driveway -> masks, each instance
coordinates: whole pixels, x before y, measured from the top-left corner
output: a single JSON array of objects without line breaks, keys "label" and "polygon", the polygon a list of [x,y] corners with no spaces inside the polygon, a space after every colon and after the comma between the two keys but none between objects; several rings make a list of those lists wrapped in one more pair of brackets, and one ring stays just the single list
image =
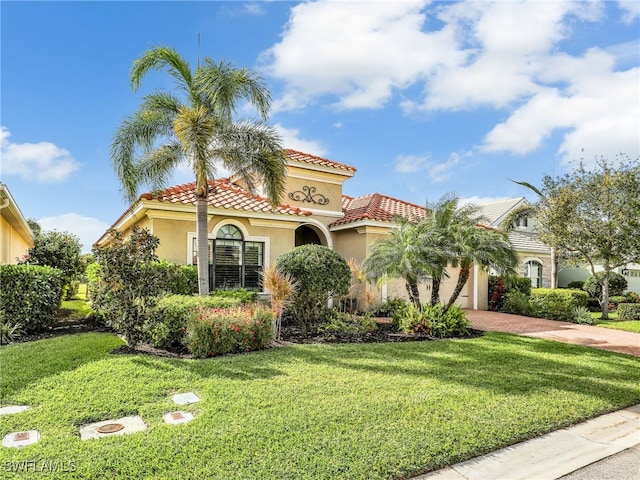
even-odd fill
[{"label": "driveway", "polygon": [[471,322],[472,328],[484,331],[499,331],[575,344],[585,345],[606,350],[633,355],[640,358],[640,334],[601,327],[542,319],[488,311],[474,310],[466,310],[467,315]]}]

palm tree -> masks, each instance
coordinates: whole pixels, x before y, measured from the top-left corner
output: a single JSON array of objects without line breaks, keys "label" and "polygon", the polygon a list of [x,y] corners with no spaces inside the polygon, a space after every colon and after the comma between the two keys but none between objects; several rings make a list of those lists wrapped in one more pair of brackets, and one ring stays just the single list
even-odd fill
[{"label": "palm tree", "polygon": [[503,233],[495,230],[482,227],[481,223],[485,220],[480,213],[480,208],[472,204],[460,206],[458,197],[452,194],[446,194],[434,205],[428,206],[429,216],[422,224],[426,236],[421,236],[421,242],[431,245],[432,258],[437,262],[432,262],[431,269],[433,276],[432,305],[439,303],[439,286],[449,264],[460,269],[454,290],[445,308],[447,310],[454,304],[468,280],[472,266],[476,264],[486,268],[494,266],[509,274],[517,263],[517,256]]},{"label": "palm tree", "polygon": [[[237,69],[227,62],[216,63],[208,57],[193,71],[187,61],[172,48],[156,47],[147,51],[133,63],[130,73],[131,86],[134,91],[138,89],[144,76],[151,70],[165,70],[177,84],[176,94],[164,91],[157,91],[145,96],[138,110],[124,120],[114,135],[111,151],[112,161],[127,200],[134,202],[142,185],[147,183],[156,191],[166,186],[170,173],[180,164],[188,164],[194,172],[196,183],[196,226],[199,291],[201,295],[209,293],[208,260],[208,231],[207,218],[209,182],[215,178],[217,169],[222,166],[236,173],[245,181],[250,192],[254,193],[258,182],[262,183],[273,206],[279,202],[284,190],[286,160],[280,138],[273,128],[264,123],[270,110],[270,94],[263,79],[248,69]],[[244,100],[256,109],[262,120],[234,121],[238,100]]]},{"label": "palm tree", "polygon": [[362,265],[367,278],[377,281],[384,281],[390,278],[400,278],[404,280],[407,293],[411,302],[419,308],[420,304],[418,285],[420,281],[425,280],[431,276],[430,264],[426,259],[426,243],[419,241],[420,231],[417,223],[401,216],[395,220],[399,228],[392,231],[389,237],[381,239],[373,244],[371,252]]},{"label": "palm tree", "polygon": [[508,241],[506,235],[498,230],[470,222],[454,225],[450,232],[452,243],[452,265],[460,268],[455,288],[445,308],[446,311],[454,304],[468,280],[471,268],[474,264],[484,268],[494,267],[506,275],[512,275],[518,262],[517,254]]}]

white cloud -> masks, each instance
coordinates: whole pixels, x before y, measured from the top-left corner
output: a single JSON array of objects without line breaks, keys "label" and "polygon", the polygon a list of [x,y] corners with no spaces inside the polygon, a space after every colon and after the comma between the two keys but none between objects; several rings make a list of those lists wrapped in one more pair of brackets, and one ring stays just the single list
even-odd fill
[{"label": "white cloud", "polygon": [[438,163],[434,162],[429,162],[427,169],[429,177],[432,183],[442,183],[450,179],[451,177],[457,170],[459,165],[461,165],[464,158],[472,156],[471,152],[452,152],[449,157],[445,162]]},{"label": "white cloud", "polygon": [[451,31],[446,29],[429,36],[421,30],[427,16],[421,11],[427,2],[344,2],[320,1],[300,4],[292,8],[290,19],[280,42],[265,52],[263,58],[268,64],[269,73],[286,81],[287,89],[275,108],[290,109],[303,107],[315,97],[326,94],[339,95],[338,107],[346,109],[382,107],[395,89],[403,89],[415,83],[424,73],[437,65],[454,61],[457,57]]},{"label": "white cloud", "polygon": [[301,138],[299,129],[293,128],[287,128],[278,123],[273,126],[282,138],[284,147],[318,156],[323,156],[328,153],[326,149],[320,142]]},{"label": "white cloud", "polygon": [[80,240],[83,246],[82,253],[90,253],[92,246],[109,227],[110,225],[95,218],[82,216],[76,213],[67,213],[62,215],[50,217],[45,217],[37,220],[43,230],[49,231],[54,230],[75,234]]},{"label": "white cloud", "polygon": [[394,171],[401,173],[413,173],[418,171],[423,170],[429,165],[429,157],[427,156],[404,155],[400,155],[395,159],[395,164]]},{"label": "white cloud", "polygon": [[636,0],[618,0],[618,5],[621,10],[623,10],[624,14],[622,19],[626,23],[630,23],[640,16],[640,3]]},{"label": "white cloud", "polygon": [[28,180],[44,183],[61,182],[79,169],[79,164],[71,156],[70,152],[49,142],[31,143],[12,143],[9,139],[11,134],[6,127],[0,126],[0,144],[2,163],[2,173],[6,175],[16,175]]},{"label": "white cloud", "polygon": [[248,2],[243,4],[243,11],[248,14],[255,15],[263,15],[267,12],[262,4],[255,2]]},{"label": "white cloud", "polygon": [[558,0],[466,1],[429,6],[427,1],[405,2],[347,2],[320,0],[294,6],[280,41],[264,53],[268,73],[285,81],[285,92],[275,103],[277,110],[303,108],[321,97],[336,98],[335,107],[345,109],[378,108],[389,102],[396,92],[401,106],[408,111],[470,110],[485,107],[502,110],[504,115],[500,123],[489,127],[481,148],[487,151],[503,151],[526,154],[535,150],[557,131],[564,133],[557,153],[566,161],[583,149],[608,155],[611,151],[625,151],[632,155],[638,154],[640,109],[637,41],[588,50],[577,54],[564,53],[561,46],[587,23],[601,21],[605,15],[618,15],[617,21],[636,21],[640,15],[640,3],[619,1],[619,11],[606,9],[603,1]]}]

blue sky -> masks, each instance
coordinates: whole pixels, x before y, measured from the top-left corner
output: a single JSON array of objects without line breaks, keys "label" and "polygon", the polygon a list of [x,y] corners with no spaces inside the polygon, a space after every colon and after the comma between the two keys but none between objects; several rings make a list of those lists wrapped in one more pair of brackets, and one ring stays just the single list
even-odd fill
[{"label": "blue sky", "polygon": [[[129,66],[146,50],[157,45],[173,46],[195,66],[198,58],[198,37],[200,33],[200,54],[257,70],[266,80],[274,98],[270,122],[278,127],[286,146],[357,167],[357,174],[345,184],[344,193],[354,196],[378,192],[423,205],[450,191],[473,202],[527,195],[508,178],[539,184],[544,174],[560,174],[572,168],[572,161],[603,155],[613,159],[618,151],[637,157],[640,151],[640,3],[635,1],[505,1],[415,2],[390,0],[378,2],[28,2],[1,1],[1,181],[7,185],[25,217],[38,219],[44,227],[78,234],[86,250],[127,207],[108,157],[112,136],[120,122],[137,108],[144,93],[173,86],[164,74],[149,74],[138,92],[132,92],[128,79]],[[178,171],[172,184],[192,181],[188,172]]]}]

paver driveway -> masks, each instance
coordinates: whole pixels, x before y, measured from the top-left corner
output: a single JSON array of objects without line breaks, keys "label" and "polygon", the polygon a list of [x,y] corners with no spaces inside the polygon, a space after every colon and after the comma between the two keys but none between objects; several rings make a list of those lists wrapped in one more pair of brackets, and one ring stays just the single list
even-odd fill
[{"label": "paver driveway", "polygon": [[466,310],[472,328],[484,331],[498,331],[558,341],[568,343],[585,345],[612,351],[634,355],[640,357],[640,334],[607,328],[542,319],[488,311],[472,310]]}]

